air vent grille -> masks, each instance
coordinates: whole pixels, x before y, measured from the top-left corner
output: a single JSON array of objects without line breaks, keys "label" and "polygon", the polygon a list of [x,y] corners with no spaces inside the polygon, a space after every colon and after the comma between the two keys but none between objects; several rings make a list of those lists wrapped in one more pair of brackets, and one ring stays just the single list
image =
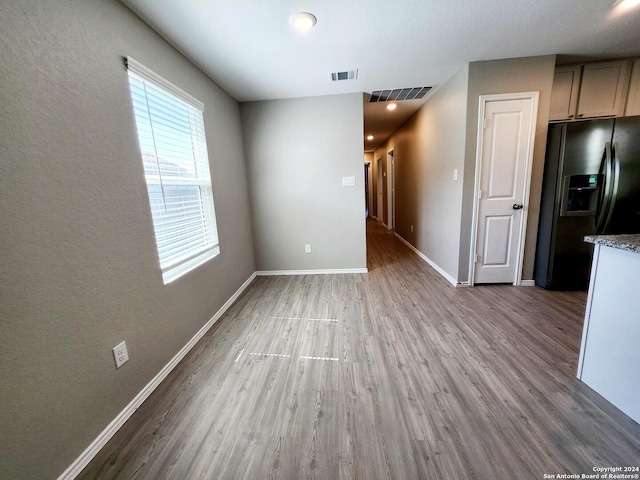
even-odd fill
[{"label": "air vent grille", "polygon": [[377,90],[372,92],[369,102],[372,103],[378,102],[395,101],[422,99],[427,93],[433,89],[433,87],[410,87],[408,88],[403,88],[383,90]]},{"label": "air vent grille", "polygon": [[333,81],[352,80],[357,79],[358,74],[358,70],[357,69],[353,70],[349,70],[330,73],[330,80]]}]

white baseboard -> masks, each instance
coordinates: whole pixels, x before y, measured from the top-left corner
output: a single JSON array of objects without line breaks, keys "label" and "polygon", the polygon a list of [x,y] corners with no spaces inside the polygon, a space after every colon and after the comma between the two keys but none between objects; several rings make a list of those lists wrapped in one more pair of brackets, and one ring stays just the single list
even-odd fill
[{"label": "white baseboard", "polygon": [[63,473],[59,476],[57,480],[73,480],[79,474],[149,396],[197,343],[226,311],[252,282],[256,276],[255,271],[232,296],[177,354],[171,360],[134,398]]},{"label": "white baseboard", "polygon": [[468,284],[460,283],[440,267],[434,262],[403,238],[396,232],[394,232],[394,235],[407,246],[419,256],[419,257],[433,268],[451,284],[456,287],[468,286]]},{"label": "white baseboard", "polygon": [[307,275],[330,274],[357,274],[368,273],[368,268],[350,268],[348,269],[328,269],[306,270],[283,270],[261,271],[256,272],[256,276],[275,276],[298,275]]},{"label": "white baseboard", "polygon": [[520,286],[531,287],[535,286],[535,281],[533,280],[521,280]]}]

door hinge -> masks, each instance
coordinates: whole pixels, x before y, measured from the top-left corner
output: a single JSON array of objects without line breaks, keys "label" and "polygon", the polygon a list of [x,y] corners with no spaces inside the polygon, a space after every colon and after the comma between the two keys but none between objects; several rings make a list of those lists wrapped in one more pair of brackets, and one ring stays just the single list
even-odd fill
[{"label": "door hinge", "polygon": [[487,118],[484,118],[483,121],[483,128],[487,128]]},{"label": "door hinge", "polygon": [[478,199],[481,199],[482,197],[482,191],[480,188],[478,191]]},{"label": "door hinge", "polygon": [[481,257],[482,259],[481,255],[477,254],[475,254],[475,263],[477,263],[481,262]]}]

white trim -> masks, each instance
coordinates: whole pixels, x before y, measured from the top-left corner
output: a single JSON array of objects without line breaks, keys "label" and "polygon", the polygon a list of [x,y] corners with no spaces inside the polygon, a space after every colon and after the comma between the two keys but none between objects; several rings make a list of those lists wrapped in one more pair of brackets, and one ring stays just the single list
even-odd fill
[{"label": "white trim", "polygon": [[200,101],[180,88],[165,79],[153,71],[143,65],[131,57],[126,57],[125,62],[128,69],[147,79],[160,85],[179,97],[184,101],[190,104],[201,111],[204,111],[204,103]]},{"label": "white trim", "polygon": [[257,276],[278,276],[301,275],[311,275],[334,274],[364,274],[368,273],[368,268],[349,268],[347,269],[328,269],[306,270],[282,270],[260,271],[255,272]]},{"label": "white trim", "polygon": [[256,277],[255,271],[217,312],[147,385],[133,399],[64,472],[59,476],[57,480],[73,480],[80,473],[141,405],[197,343],[236,300],[240,295],[253,281]]},{"label": "white trim", "polygon": [[527,287],[534,287],[535,285],[535,280],[527,279],[529,280],[523,280],[520,282],[520,286]]},{"label": "white trim", "polygon": [[375,218],[372,211],[373,207],[373,166],[371,161],[365,161],[365,165],[368,165],[367,172],[367,181],[369,189],[368,194],[368,202],[369,208],[368,212],[370,218]]},{"label": "white trim", "polygon": [[469,286],[464,284],[458,283],[457,280],[450,275],[424,254],[399,235],[396,231],[394,235],[407,246],[423,260],[433,268],[451,284],[456,287],[461,286]]},{"label": "white trim", "polygon": [[588,335],[590,319],[590,314],[593,301],[593,294],[595,289],[597,269],[598,271],[599,258],[601,250],[601,244],[595,244],[593,254],[590,277],[587,301],[586,302],[585,313],[578,364],[577,373],[576,375],[578,379],[582,379],[585,349]]},{"label": "white trim", "polygon": [[382,223],[384,218],[384,205],[383,184],[384,180],[383,173],[383,162],[381,155],[376,161],[376,196],[377,194],[376,203],[376,216],[378,220]]},{"label": "white trim", "polygon": [[170,266],[162,270],[163,283],[166,285],[174,281],[188,273],[192,270],[220,254],[220,249],[219,245],[215,245],[185,262]]},{"label": "white trim", "polygon": [[523,208],[518,246],[518,257],[516,261],[516,270],[513,285],[522,285],[522,273],[524,258],[524,251],[529,202],[534,146],[537,127],[537,119],[539,92],[534,91],[530,92],[483,95],[479,96],[478,122],[477,137],[475,171],[471,239],[469,265],[469,285],[474,286],[475,267],[476,263],[475,259],[477,244],[477,228],[478,220],[480,177],[481,173],[485,109],[486,103],[490,101],[498,101],[528,99],[532,101],[529,134],[529,146],[525,171],[525,181],[523,195]]},{"label": "white trim", "polygon": [[395,175],[395,145],[387,153],[387,183],[388,197],[387,201],[388,215],[388,224],[387,228],[390,230],[395,230],[396,212],[396,199],[395,188],[396,184]]}]

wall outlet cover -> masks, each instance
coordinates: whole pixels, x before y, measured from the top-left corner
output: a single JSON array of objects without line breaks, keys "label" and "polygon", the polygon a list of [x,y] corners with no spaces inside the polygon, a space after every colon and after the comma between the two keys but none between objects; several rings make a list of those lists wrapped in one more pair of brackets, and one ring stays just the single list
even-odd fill
[{"label": "wall outlet cover", "polygon": [[127,349],[125,341],[124,341],[113,348],[113,353],[116,365],[116,368],[120,368],[123,364],[127,362],[129,358]]}]

